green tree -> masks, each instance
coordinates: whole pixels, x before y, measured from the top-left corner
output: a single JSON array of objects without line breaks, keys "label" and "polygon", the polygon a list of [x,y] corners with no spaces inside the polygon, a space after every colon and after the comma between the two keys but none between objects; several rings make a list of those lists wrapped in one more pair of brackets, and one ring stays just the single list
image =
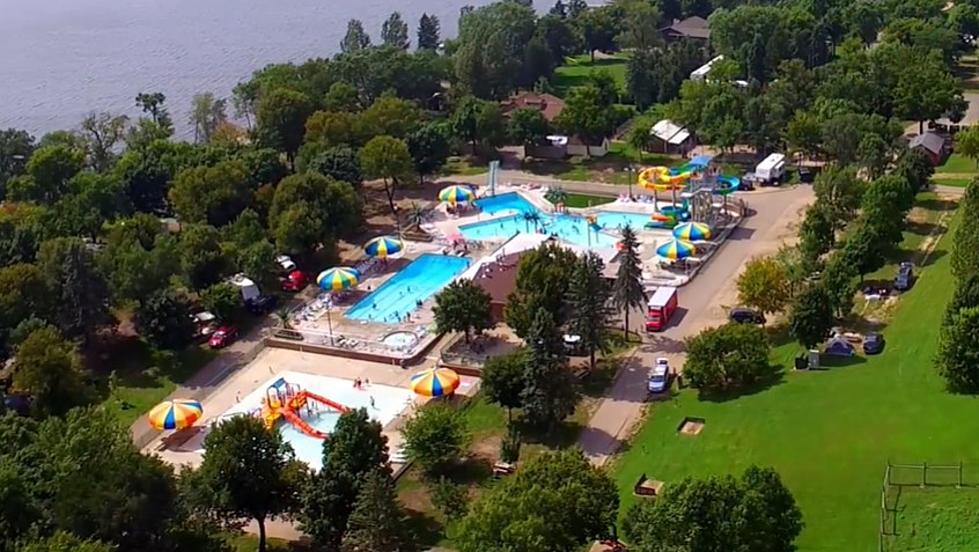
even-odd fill
[{"label": "green tree", "polygon": [[421,127],[407,137],[407,145],[413,161],[415,170],[419,177],[419,182],[424,182],[425,177],[435,173],[444,166],[451,152],[447,125],[443,123],[432,123]]},{"label": "green tree", "polygon": [[427,50],[434,51],[438,49],[440,42],[440,23],[437,16],[423,13],[419,21],[419,25],[417,31],[417,48],[420,50]]},{"label": "green tree", "polygon": [[439,333],[458,331],[464,332],[464,340],[468,343],[473,332],[479,333],[493,327],[490,305],[491,298],[485,290],[471,280],[457,280],[445,287],[435,298],[436,303],[433,309],[434,316]]},{"label": "green tree", "polygon": [[99,237],[106,222],[131,212],[132,207],[126,195],[123,181],[110,173],[81,172],[68,182],[68,193],[59,200],[53,207],[55,225],[59,234],[87,236],[94,240]]},{"label": "green tree", "polygon": [[973,159],[977,164],[979,168],[979,127],[974,126],[970,126],[957,133],[955,137],[955,151],[960,154]]},{"label": "green tree", "polygon": [[[47,287],[48,283],[40,269],[36,265],[20,263],[7,266],[0,268],[0,332],[5,334],[13,329],[22,321],[34,316],[44,318],[51,317],[54,306],[50,298],[50,292]],[[6,341],[6,335],[0,335],[0,342]]]},{"label": "green tree", "polygon": [[930,160],[924,152],[908,149],[900,156],[894,169],[893,174],[903,177],[911,184],[912,189],[916,194],[927,189],[930,184],[930,180],[934,173],[935,169]]},{"label": "green tree", "polygon": [[791,291],[784,266],[772,256],[754,258],[748,261],[743,272],[739,276],[737,281],[738,301],[763,313],[775,313],[781,311],[791,299]]},{"label": "green tree", "polygon": [[255,520],[259,530],[258,551],[266,551],[266,521],[272,517],[292,514],[298,511],[300,490],[306,477],[306,469],[295,458],[291,447],[274,428],[267,428],[261,419],[249,416],[237,416],[222,422],[210,431],[205,439],[206,451],[202,462],[195,475],[189,480],[197,487],[196,498],[199,504],[230,525],[246,520]]},{"label": "green tree", "polygon": [[417,104],[413,101],[397,97],[389,93],[385,93],[371,104],[368,108],[361,113],[355,123],[361,133],[369,137],[379,135],[386,135],[401,139],[405,139],[422,126],[423,115]]},{"label": "green tree", "polygon": [[544,118],[543,114],[540,110],[531,108],[523,108],[515,110],[511,113],[509,118],[508,135],[510,140],[514,143],[524,145],[524,146],[541,144],[546,138],[550,130],[548,121]]},{"label": "green tree", "polygon": [[611,105],[605,102],[600,89],[590,84],[585,86],[573,89],[568,95],[565,108],[554,122],[568,133],[578,135],[587,145],[598,145],[614,131],[615,121],[612,115]]},{"label": "green tree", "polygon": [[432,474],[443,472],[461,459],[469,439],[465,419],[451,406],[440,402],[431,404],[417,411],[405,424],[402,430],[407,457],[418,463],[427,473]]},{"label": "green tree", "polygon": [[464,141],[468,142],[472,150],[472,154],[477,155],[483,150],[489,150],[501,145],[505,135],[505,124],[498,104],[467,96],[458,103],[449,121],[450,128],[453,135]]},{"label": "green tree", "polygon": [[303,494],[303,505],[300,520],[300,529],[311,537],[316,545],[331,549],[339,547],[364,479],[374,471],[388,469],[387,441],[378,422],[370,419],[365,409],[361,408],[341,415],[323,450],[323,467],[313,475]]},{"label": "green tree", "polygon": [[406,514],[398,501],[390,474],[381,470],[376,470],[366,475],[349,519],[347,529],[340,547],[341,552],[410,552],[416,549]]},{"label": "green tree", "polygon": [[357,152],[348,146],[338,146],[322,149],[318,147],[306,148],[313,144],[306,144],[301,149],[297,158],[297,172],[315,172],[342,182],[346,182],[357,188],[362,184],[363,180],[359,158]]},{"label": "green tree", "polygon": [[937,358],[939,374],[945,379],[947,387],[953,391],[963,393],[974,393],[979,387],[979,343],[979,307],[966,307],[948,317],[941,331]]},{"label": "green tree", "polygon": [[114,116],[108,112],[97,113],[93,112],[84,118],[80,126],[89,156],[89,163],[95,171],[102,172],[110,169],[115,157],[115,147],[122,142],[128,122],[128,117],[124,115]]},{"label": "green tree", "polygon": [[956,119],[961,119],[966,104],[962,95],[962,84],[949,70],[940,53],[934,50],[910,48],[903,50],[900,56],[905,67],[912,66],[916,68],[914,77],[907,71],[898,71],[893,93],[896,113],[901,118],[919,121],[919,133],[924,132],[924,121],[939,119],[947,113],[960,113]]},{"label": "green tree", "polygon": [[979,307],[979,274],[972,274],[966,279],[962,281],[956,286],[951,300],[946,307],[945,314],[945,320],[947,324],[950,318],[955,315],[962,309],[966,308]]},{"label": "green tree", "polygon": [[90,394],[84,382],[80,357],[74,344],[64,339],[55,328],[48,326],[33,331],[17,348],[14,358],[12,384],[14,389],[27,393],[33,398],[32,409],[37,416],[58,415],[63,414],[72,407],[84,404],[88,401]]},{"label": "green tree", "polygon": [[38,265],[48,280],[48,285],[58,306],[53,322],[65,336],[89,338],[113,320],[108,307],[109,289],[105,278],[95,262],[95,253],[78,238],[58,238],[41,243],[38,253]]},{"label": "green tree", "polygon": [[305,136],[306,144],[302,147],[320,149],[344,145],[353,147],[362,145],[368,133],[359,114],[347,111],[315,111],[305,122]]},{"label": "green tree", "polygon": [[525,254],[520,258],[514,291],[509,295],[504,312],[506,322],[518,336],[527,337],[538,310],[547,310],[558,325],[565,323],[567,316],[565,301],[569,284],[577,261],[574,253],[555,243],[544,243],[536,249]]},{"label": "green tree", "polygon": [[834,228],[839,229],[844,228],[849,221],[853,220],[856,210],[860,205],[863,192],[863,186],[857,178],[854,168],[831,165],[823,168],[814,182],[813,186],[819,206],[832,221]]},{"label": "green tree", "polygon": [[228,282],[220,282],[210,286],[204,290],[201,295],[201,301],[205,308],[216,316],[221,321],[228,322],[236,320],[241,311],[242,303],[242,298],[241,293],[236,286]]},{"label": "green tree", "polygon": [[835,241],[835,232],[833,222],[827,215],[824,208],[817,204],[808,207],[799,229],[799,248],[807,260],[811,263],[815,261],[821,256],[831,250]]},{"label": "green tree", "polygon": [[954,244],[951,257],[952,272],[960,282],[979,272],[979,180],[973,179],[967,187],[959,207],[960,211],[964,214],[954,234]]},{"label": "green tree", "polygon": [[652,144],[652,136],[651,131],[653,124],[652,118],[647,116],[641,116],[636,118],[629,130],[626,138],[629,145],[633,147],[638,154],[640,163],[642,163],[644,151]]},{"label": "green tree", "polygon": [[309,98],[301,92],[284,88],[277,88],[262,97],[258,104],[256,115],[257,125],[257,131],[262,143],[285,153],[291,164],[305,136],[305,125],[307,118],[313,113],[313,105]]},{"label": "green tree", "polygon": [[252,243],[246,247],[238,250],[236,262],[237,269],[259,284],[259,288],[276,288],[280,283],[277,278],[279,271],[272,261],[276,255],[277,251],[274,245],[268,240],[263,238]]},{"label": "green tree", "polygon": [[268,216],[270,233],[280,249],[291,254],[303,256],[309,255],[321,244],[332,248],[337,238],[359,227],[361,220],[361,204],[353,186],[316,173],[305,173],[284,178],[276,188]]},{"label": "green tree", "polygon": [[172,134],[173,126],[172,121],[168,111],[165,105],[166,97],[162,92],[143,92],[138,94],[135,99],[136,105],[145,113],[149,114],[152,121],[162,129]]},{"label": "green tree", "polygon": [[756,325],[729,323],[715,328],[709,328],[686,340],[687,357],[684,366],[684,376],[692,386],[707,394],[729,392],[741,389],[769,378],[773,375],[773,368],[769,361],[770,344],[763,329]]},{"label": "green tree", "polygon": [[34,139],[27,131],[11,128],[0,130],[0,187],[3,187],[10,178],[23,174],[26,168],[26,163],[31,157],[34,150]]},{"label": "green tree", "polygon": [[564,354],[564,345],[558,328],[551,313],[544,309],[536,310],[535,317],[526,338],[528,345],[527,361],[524,372],[525,386],[522,392],[523,411],[525,418],[530,425],[551,430],[573,412],[578,400],[578,392],[572,375],[567,368],[567,360]]},{"label": "green tree", "polygon": [[624,331],[628,336],[629,328],[629,314],[631,310],[645,307],[646,296],[642,283],[642,271],[638,251],[638,242],[634,232],[628,224],[622,231],[622,246],[619,258],[619,265],[615,281],[612,288],[612,299],[615,306],[622,311],[624,322]]},{"label": "green tree", "polygon": [[399,12],[394,11],[382,25],[381,34],[381,40],[383,45],[395,48],[406,50],[409,48],[410,44],[408,26]]},{"label": "green tree", "polygon": [[100,541],[86,540],[80,538],[70,533],[59,531],[49,537],[35,540],[28,542],[19,548],[17,552],[113,552],[116,548]]},{"label": "green tree", "polygon": [[796,298],[791,310],[789,326],[790,333],[804,348],[811,349],[823,342],[833,325],[833,313],[831,300],[825,288],[821,285],[812,285],[801,291]]},{"label": "green tree", "polygon": [[790,492],[773,469],[750,466],[738,480],[730,475],[710,477],[706,479],[686,478],[667,488],[663,495],[654,501],[639,501],[630,508],[623,521],[624,534],[634,549],[640,552],[658,552],[668,550],[749,550],[761,552],[787,552],[795,549],[794,542],[803,528],[802,514]]},{"label": "green tree", "polygon": [[169,199],[175,211],[182,221],[190,223],[205,223],[215,226],[222,226],[232,221],[251,203],[252,191],[243,163],[236,161],[224,161],[212,166],[200,166],[186,169],[177,174],[168,193]]},{"label": "green tree", "polygon": [[514,2],[505,2],[492,4],[468,11],[460,17],[459,33],[454,58],[455,77],[463,89],[477,97],[489,99],[502,99],[519,86],[529,86],[534,83],[522,81],[526,76],[524,65],[526,61],[526,50],[535,32],[535,15],[532,9]]},{"label": "green tree", "polygon": [[821,275],[820,285],[824,288],[829,298],[832,311],[838,319],[843,319],[852,311],[856,290],[856,280],[858,267],[850,263],[844,254],[838,253],[830,257]]},{"label": "green tree", "polygon": [[202,290],[220,281],[227,272],[229,261],[220,248],[221,235],[219,231],[212,226],[204,225],[189,225],[182,229],[175,252],[178,257],[180,272],[191,289]]},{"label": "green tree", "polygon": [[180,349],[189,343],[194,333],[194,326],[191,317],[191,305],[186,298],[169,289],[163,289],[144,299],[136,312],[135,325],[139,334],[158,347],[164,349]]},{"label": "green tree", "polygon": [[488,358],[481,371],[481,389],[490,401],[507,409],[508,421],[512,419],[512,408],[519,408],[523,405],[522,394],[524,386],[524,371],[527,364],[526,351],[522,349],[513,352]]},{"label": "green tree", "polygon": [[8,199],[23,201],[33,201],[41,203],[53,203],[67,192],[68,181],[82,169],[84,160],[84,152],[65,145],[50,145],[40,147],[35,150],[26,164],[26,175],[8,181],[6,191]]},{"label": "green tree", "polygon": [[192,96],[192,107],[188,122],[194,127],[194,142],[206,144],[211,142],[214,135],[219,126],[227,122],[226,107],[226,100],[222,98],[217,98],[210,91]]},{"label": "green tree", "polygon": [[341,53],[351,53],[366,49],[370,46],[371,41],[369,35],[365,32],[362,21],[356,19],[351,19],[348,23],[345,35],[340,44]]},{"label": "green tree", "polygon": [[561,552],[578,549],[587,542],[610,536],[615,524],[619,502],[614,483],[604,471],[591,465],[577,448],[562,451],[546,452],[523,465],[514,475],[503,480],[475,501],[467,515],[460,523],[455,541],[460,552],[481,552],[491,550],[516,550],[542,552]]},{"label": "green tree", "polygon": [[579,336],[581,345],[589,354],[589,367],[594,370],[596,363],[596,351],[608,352],[608,324],[613,311],[610,307],[611,290],[604,276],[604,263],[595,253],[589,253],[578,259],[568,287],[568,300],[570,312],[568,330]]},{"label": "green tree", "polygon": [[619,30],[619,24],[613,12],[614,7],[609,5],[593,9],[587,9],[581,12],[579,16],[575,17],[576,22],[581,29],[585,45],[591,57],[591,61],[595,62],[594,51],[609,52],[615,48],[615,38]]},{"label": "green tree", "polygon": [[352,84],[342,81],[338,81],[333,83],[328,90],[323,103],[323,107],[326,112],[347,112],[354,113],[361,110],[359,94],[357,89]]},{"label": "green tree", "polygon": [[398,216],[394,201],[394,194],[401,181],[407,179],[412,174],[414,166],[407,144],[403,141],[389,136],[377,136],[369,141],[361,151],[360,158],[365,176],[370,179],[382,179],[391,212],[397,222]]}]

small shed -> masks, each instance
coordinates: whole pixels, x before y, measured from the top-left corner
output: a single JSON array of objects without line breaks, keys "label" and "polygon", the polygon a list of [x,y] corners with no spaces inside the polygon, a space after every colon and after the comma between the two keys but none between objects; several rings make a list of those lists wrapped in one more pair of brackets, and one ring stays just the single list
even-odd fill
[{"label": "small shed", "polygon": [[691,72],[689,76],[690,80],[697,81],[705,81],[714,64],[724,59],[724,55],[718,55],[700,67]]},{"label": "small shed", "polygon": [[824,353],[831,356],[852,357],[855,353],[855,349],[852,343],[851,343],[841,335],[837,335],[830,339],[826,344]]},{"label": "small shed", "polygon": [[695,141],[691,133],[687,128],[677,124],[670,120],[664,119],[654,124],[650,131],[652,139],[648,150],[656,153],[673,154],[685,154],[694,147]]},{"label": "small shed", "polygon": [[660,31],[665,41],[672,42],[684,40],[688,40],[700,42],[706,42],[710,37],[709,22],[704,18],[697,16],[692,16],[682,20],[674,19],[671,24],[660,29]]},{"label": "small shed", "polygon": [[918,150],[923,152],[931,162],[933,166],[938,166],[944,164],[951,152],[951,145],[947,135],[931,131],[927,131],[912,138],[909,143],[909,148],[913,150]]}]

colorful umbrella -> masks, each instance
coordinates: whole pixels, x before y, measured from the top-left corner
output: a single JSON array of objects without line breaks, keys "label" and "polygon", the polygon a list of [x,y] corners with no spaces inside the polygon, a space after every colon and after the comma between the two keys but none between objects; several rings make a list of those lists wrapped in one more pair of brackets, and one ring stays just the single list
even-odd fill
[{"label": "colorful umbrella", "polygon": [[358,284],[361,277],[360,273],[356,269],[347,267],[334,267],[320,273],[317,278],[316,282],[323,290],[334,291],[350,288]]},{"label": "colorful umbrella", "polygon": [[450,369],[444,368],[435,368],[426,370],[412,376],[410,382],[410,388],[417,394],[433,397],[437,397],[452,394],[458,387],[460,383],[460,379],[457,373]]},{"label": "colorful umbrella", "polygon": [[658,256],[668,259],[682,259],[691,255],[696,251],[696,247],[691,243],[686,241],[674,239],[659,246],[656,251]]},{"label": "colorful umbrella", "polygon": [[176,399],[163,402],[154,407],[148,414],[150,425],[159,430],[174,430],[189,427],[202,417],[203,409],[200,401],[183,399]]},{"label": "colorful umbrella", "polygon": [[687,222],[676,226],[672,232],[675,238],[688,241],[700,241],[710,239],[712,233],[710,227],[705,224],[697,222]]},{"label": "colorful umbrella", "polygon": [[404,243],[400,239],[390,236],[381,236],[372,239],[365,244],[364,249],[366,254],[373,257],[384,258],[402,251],[404,248]]},{"label": "colorful umbrella", "polygon": [[438,195],[439,201],[451,204],[455,204],[461,202],[468,202],[475,199],[475,194],[469,187],[457,185],[451,185],[441,190]]}]

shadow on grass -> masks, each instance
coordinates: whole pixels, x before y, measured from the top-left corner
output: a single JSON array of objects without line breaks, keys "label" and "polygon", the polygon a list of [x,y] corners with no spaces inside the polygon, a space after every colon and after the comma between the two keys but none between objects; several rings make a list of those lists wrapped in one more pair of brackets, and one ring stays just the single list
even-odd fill
[{"label": "shadow on grass", "polygon": [[532,426],[521,419],[513,421],[520,433],[524,444],[538,444],[553,449],[564,449],[576,443],[579,435],[583,429],[582,423],[570,420],[565,420],[552,429],[544,429]]},{"label": "shadow on grass", "polygon": [[484,457],[478,456],[471,456],[460,462],[447,468],[437,475],[430,476],[426,476],[426,482],[430,479],[437,480],[439,476],[444,476],[454,483],[467,486],[472,485],[480,485],[492,478],[493,470],[490,460]]},{"label": "shadow on grass", "polygon": [[827,355],[823,354],[820,359],[820,366],[826,368],[846,367],[864,364],[868,361],[864,356],[858,355],[848,356],[850,357],[842,356]]},{"label": "shadow on grass", "polygon": [[905,231],[921,236],[927,236],[940,230],[944,232],[945,228],[943,226],[933,222],[917,221],[909,221],[911,220],[905,222]]},{"label": "shadow on grass", "polygon": [[421,549],[426,550],[438,545],[443,536],[443,525],[433,517],[426,513],[408,509],[406,524],[410,532]]},{"label": "shadow on grass", "polygon": [[920,267],[926,267],[931,265],[948,254],[948,251],[944,249],[939,249],[935,248],[920,262]]},{"label": "shadow on grass", "polygon": [[779,385],[785,383],[784,373],[784,368],[780,366],[771,365],[772,373],[766,377],[750,385],[728,390],[712,391],[706,391],[702,390],[698,391],[698,398],[703,401],[719,403],[741,398],[757,394]]},{"label": "shadow on grass", "polygon": [[957,208],[958,203],[952,200],[936,198],[925,198],[916,200],[915,206],[923,209],[937,211],[951,211]]}]

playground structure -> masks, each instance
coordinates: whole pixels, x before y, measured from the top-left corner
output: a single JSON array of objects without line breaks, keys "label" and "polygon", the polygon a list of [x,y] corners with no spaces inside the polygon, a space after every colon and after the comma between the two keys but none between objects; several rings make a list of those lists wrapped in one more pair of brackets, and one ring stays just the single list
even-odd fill
[{"label": "playground structure", "polygon": [[284,378],[280,378],[267,388],[265,397],[262,401],[262,406],[259,414],[268,428],[272,428],[280,418],[294,426],[306,435],[319,439],[328,439],[328,434],[315,428],[302,418],[301,413],[310,413],[318,411],[324,407],[332,409],[342,413],[349,411],[347,407],[304,389],[296,384],[290,384]]},{"label": "playground structure", "polygon": [[[712,157],[708,155],[700,155],[677,167],[671,168],[660,166],[647,168],[638,173],[638,182],[641,188],[653,191],[654,196],[661,191],[671,192],[673,197],[672,205],[660,207],[657,200],[657,211],[645,225],[646,229],[671,229],[680,223],[695,220],[701,221],[711,218],[711,196],[720,196],[724,198],[740,188],[741,180],[738,176],[721,175],[710,169]],[[677,199],[678,191],[682,201],[678,203]]]}]

